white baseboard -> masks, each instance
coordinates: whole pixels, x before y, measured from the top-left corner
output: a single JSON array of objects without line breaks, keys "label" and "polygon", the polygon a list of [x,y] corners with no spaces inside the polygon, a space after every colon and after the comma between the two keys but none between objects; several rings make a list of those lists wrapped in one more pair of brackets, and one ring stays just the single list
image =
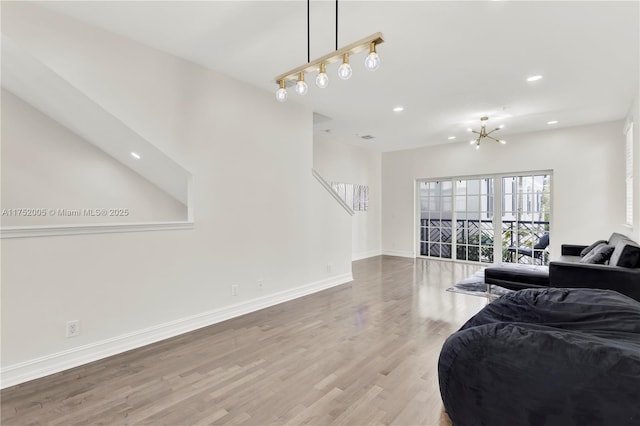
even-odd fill
[{"label": "white baseboard", "polygon": [[111,338],[5,367],[0,370],[0,388],[5,388],[52,374],[153,343],[252,312],[320,291],[349,282],[353,280],[351,273],[346,273],[288,290],[213,310]]},{"label": "white baseboard", "polygon": [[414,258],[416,257],[414,253],[409,251],[393,250],[386,250],[382,249],[382,255],[392,256],[410,258]]},{"label": "white baseboard", "polygon": [[382,250],[373,250],[371,251],[355,253],[352,254],[352,261],[355,261],[364,259],[372,257],[379,256],[382,254]]}]

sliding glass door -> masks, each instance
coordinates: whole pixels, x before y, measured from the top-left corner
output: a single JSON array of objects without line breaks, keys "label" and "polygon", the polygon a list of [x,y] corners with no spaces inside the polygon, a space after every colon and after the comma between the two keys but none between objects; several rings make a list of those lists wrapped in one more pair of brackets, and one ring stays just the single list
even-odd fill
[{"label": "sliding glass door", "polygon": [[540,264],[548,264],[548,251],[551,209],[551,174],[540,174],[506,176],[502,178],[503,195],[502,218],[502,261],[507,262]]},{"label": "sliding glass door", "polygon": [[452,252],[452,220],[453,216],[452,209],[453,183],[450,181],[425,181],[419,183],[421,213],[420,220],[420,255],[425,256],[441,258],[451,258]]},{"label": "sliding glass door", "polygon": [[548,263],[548,248],[551,208],[551,173],[541,173],[500,175],[417,181],[419,203],[418,250],[420,256],[486,263],[497,261],[542,264]]},{"label": "sliding glass door", "polygon": [[456,259],[473,261],[478,262],[493,263],[494,255],[494,237],[493,208],[494,178],[483,178],[481,179],[460,179],[455,181],[456,227]]}]

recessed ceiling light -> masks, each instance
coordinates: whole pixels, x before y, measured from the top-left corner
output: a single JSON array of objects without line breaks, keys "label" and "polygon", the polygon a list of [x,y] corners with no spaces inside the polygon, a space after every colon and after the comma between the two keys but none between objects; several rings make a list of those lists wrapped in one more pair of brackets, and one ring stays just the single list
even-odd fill
[{"label": "recessed ceiling light", "polygon": [[397,112],[402,112],[404,109],[404,107],[400,106],[398,106],[392,109],[394,110],[392,111]]},{"label": "recessed ceiling light", "polygon": [[543,76],[541,75],[537,75],[529,77],[528,76],[527,81],[530,82],[537,81],[543,78]]},{"label": "recessed ceiling light", "polygon": [[135,152],[131,152],[131,156],[137,159],[141,159],[141,156]]},{"label": "recessed ceiling light", "polygon": [[551,120],[553,121],[549,121],[546,123],[550,125],[554,124],[556,124],[559,122],[556,120]]},{"label": "recessed ceiling light", "polygon": [[456,136],[449,136],[448,139],[451,140],[456,139]]}]

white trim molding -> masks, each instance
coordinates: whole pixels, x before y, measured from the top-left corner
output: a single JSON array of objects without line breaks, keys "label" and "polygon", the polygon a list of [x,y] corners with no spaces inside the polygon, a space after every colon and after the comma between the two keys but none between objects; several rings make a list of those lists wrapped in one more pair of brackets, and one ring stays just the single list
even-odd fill
[{"label": "white trim molding", "polygon": [[353,253],[352,256],[352,261],[362,260],[365,259],[382,255],[382,250],[370,250],[372,251]]},{"label": "white trim molding", "polygon": [[101,224],[79,225],[28,226],[18,226],[4,227],[0,228],[0,238],[22,238],[69,235],[88,234],[94,234],[126,232],[191,229],[195,226],[193,222],[188,221],[184,222],[162,222],[119,224]]},{"label": "white trim molding", "polygon": [[347,283],[353,280],[352,273],[345,273],[298,287],[194,315],[89,344],[8,366],[0,370],[0,388],[8,387],[56,373],[173,337],[236,317],[330,288]]},{"label": "white trim molding", "polygon": [[388,250],[383,249],[382,251],[382,255],[399,257],[412,258],[416,258],[416,256],[414,252],[398,250]]}]

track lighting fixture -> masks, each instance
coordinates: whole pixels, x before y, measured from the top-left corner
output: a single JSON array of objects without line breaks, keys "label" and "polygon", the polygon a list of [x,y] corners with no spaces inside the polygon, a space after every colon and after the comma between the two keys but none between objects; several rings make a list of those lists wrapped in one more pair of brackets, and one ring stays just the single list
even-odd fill
[{"label": "track lighting fixture", "polygon": [[291,70],[276,77],[275,80],[279,87],[276,92],[276,99],[281,102],[287,101],[286,85],[290,81],[297,80],[295,87],[296,92],[301,95],[307,94],[308,86],[304,79],[304,73],[318,72],[315,81],[316,85],[320,88],[326,88],[329,83],[329,79],[326,70],[327,65],[340,61],[342,62],[338,69],[338,77],[343,80],[347,80],[351,78],[353,74],[353,70],[349,62],[350,56],[359,53],[368,49],[369,53],[365,59],[365,67],[367,70],[374,71],[380,67],[380,59],[376,50],[376,45],[385,42],[381,33],[377,33],[344,47],[338,49],[338,1],[336,0],[336,50],[315,60],[311,61],[310,56],[309,21],[310,23],[309,8],[309,0],[307,2],[307,63]]}]

